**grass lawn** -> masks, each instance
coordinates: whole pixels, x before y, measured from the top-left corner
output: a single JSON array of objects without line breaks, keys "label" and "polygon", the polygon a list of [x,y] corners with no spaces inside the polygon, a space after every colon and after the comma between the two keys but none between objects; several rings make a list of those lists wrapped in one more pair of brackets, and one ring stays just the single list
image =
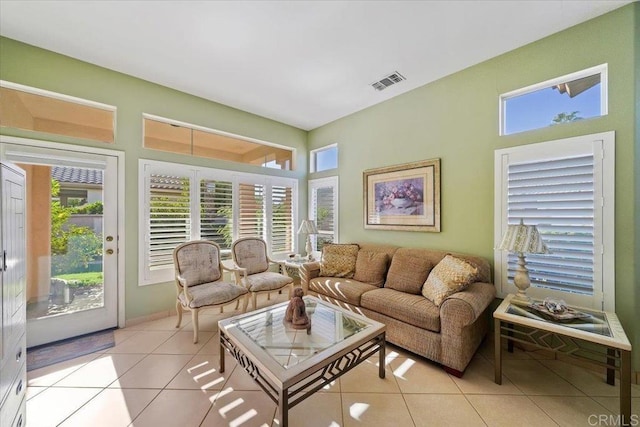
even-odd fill
[{"label": "grass lawn", "polygon": [[63,274],[55,276],[55,278],[63,279],[69,281],[70,286],[90,286],[94,285],[103,284],[103,272],[87,272],[85,273],[81,273]]}]

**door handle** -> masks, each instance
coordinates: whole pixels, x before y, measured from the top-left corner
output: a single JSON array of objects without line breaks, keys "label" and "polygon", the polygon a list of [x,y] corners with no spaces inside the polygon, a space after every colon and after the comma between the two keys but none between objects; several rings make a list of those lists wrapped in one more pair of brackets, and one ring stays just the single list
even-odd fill
[{"label": "door handle", "polygon": [[114,252],[114,250],[112,249],[107,249],[106,252],[107,255],[112,255]]},{"label": "door handle", "polygon": [[7,271],[7,261],[6,263],[7,258],[7,254],[6,250],[3,250],[2,268],[2,271]]}]

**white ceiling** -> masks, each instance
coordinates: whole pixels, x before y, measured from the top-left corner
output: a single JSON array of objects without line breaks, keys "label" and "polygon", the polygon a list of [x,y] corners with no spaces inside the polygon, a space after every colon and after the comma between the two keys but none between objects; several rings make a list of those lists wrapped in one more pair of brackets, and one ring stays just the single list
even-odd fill
[{"label": "white ceiling", "polygon": [[[22,1],[0,0],[0,35],[15,39],[307,130],[312,129],[513,49],[625,5],[632,1],[580,1],[558,0],[530,1],[169,1]],[[395,70],[408,79],[379,93],[369,85]]]}]

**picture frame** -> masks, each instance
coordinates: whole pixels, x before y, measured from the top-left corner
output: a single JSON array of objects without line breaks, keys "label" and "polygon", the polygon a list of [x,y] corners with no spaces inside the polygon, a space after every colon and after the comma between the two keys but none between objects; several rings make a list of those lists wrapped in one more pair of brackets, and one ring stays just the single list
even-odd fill
[{"label": "picture frame", "polygon": [[364,229],[395,230],[431,232],[440,232],[440,158],[427,160],[367,170],[363,171],[364,197]]}]

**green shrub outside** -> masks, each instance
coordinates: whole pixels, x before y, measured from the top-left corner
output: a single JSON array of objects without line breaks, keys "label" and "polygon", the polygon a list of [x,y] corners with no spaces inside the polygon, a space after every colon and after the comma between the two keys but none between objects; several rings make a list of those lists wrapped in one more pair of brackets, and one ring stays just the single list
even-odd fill
[{"label": "green shrub outside", "polygon": [[84,273],[62,274],[55,276],[55,278],[62,279],[66,280],[70,287],[82,287],[89,286],[100,285],[104,283],[103,276],[103,272],[86,272]]}]

